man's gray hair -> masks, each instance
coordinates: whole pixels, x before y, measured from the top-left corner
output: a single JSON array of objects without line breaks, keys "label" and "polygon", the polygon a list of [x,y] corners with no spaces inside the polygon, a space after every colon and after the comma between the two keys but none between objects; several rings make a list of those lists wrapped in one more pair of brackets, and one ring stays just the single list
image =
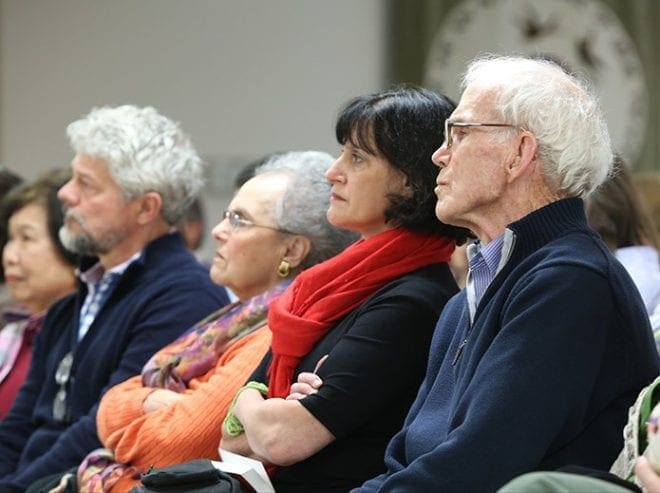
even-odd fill
[{"label": "man's gray hair", "polygon": [[327,221],[326,213],[329,207],[330,191],[331,187],[324,174],[335,159],[325,152],[309,151],[296,151],[275,156],[257,169],[255,175],[284,172],[291,175],[287,188],[281,199],[274,207],[273,220],[278,228],[305,236],[312,242],[310,252],[301,266],[303,269],[327,259],[339,253],[358,238],[357,234],[333,226]]},{"label": "man's gray hair", "polygon": [[162,198],[162,217],[170,224],[176,223],[187,207],[199,193],[204,185],[203,164],[190,140],[177,123],[160,114],[152,107],[141,108],[131,105],[95,108],[86,116],[70,124],[66,129],[71,146],[77,154],[84,154],[105,160],[111,175],[122,190],[125,198],[130,200],[150,191],[157,192]]},{"label": "man's gray hair", "polygon": [[538,156],[543,164],[543,173],[550,187],[569,196],[586,197],[608,177],[612,170],[613,152],[607,127],[598,99],[587,82],[569,74],[557,64],[549,60],[502,56],[484,56],[471,62],[464,77],[463,88],[473,84],[494,94],[494,109],[499,112],[504,122],[521,127],[533,133],[538,141]]}]

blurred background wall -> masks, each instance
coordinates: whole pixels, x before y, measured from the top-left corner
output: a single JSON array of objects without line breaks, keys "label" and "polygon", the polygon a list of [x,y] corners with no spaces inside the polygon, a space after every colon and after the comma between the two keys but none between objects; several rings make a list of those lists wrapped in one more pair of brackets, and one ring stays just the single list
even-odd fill
[{"label": "blurred background wall", "polygon": [[[30,179],[47,167],[69,164],[72,156],[65,135],[66,125],[96,106],[129,103],[154,106],[162,113],[180,122],[209,164],[208,185],[203,196],[209,231],[231,196],[231,182],[242,165],[268,152],[291,149],[318,149],[338,154],[332,126],[338,109],[352,96],[386,88],[394,83],[409,82],[435,87],[458,99],[456,86],[438,81],[438,71],[454,81],[472,53],[523,46],[512,35],[520,25],[523,32],[526,51],[567,56],[563,42],[586,40],[593,43],[592,58],[605,63],[607,81],[631,69],[612,54],[621,28],[629,35],[643,68],[630,84],[644,80],[646,95],[627,103],[628,85],[611,98],[626,107],[625,118],[636,120],[621,129],[623,141],[639,140],[633,166],[642,169],[659,169],[658,90],[660,63],[657,55],[660,2],[653,0],[359,0],[0,0],[0,163]],[[597,16],[604,6],[617,17],[615,29]],[[558,26],[550,37],[540,29],[554,24]],[[616,109],[610,117],[622,121]]]},{"label": "blurred background wall", "polygon": [[180,122],[209,164],[209,178],[204,198],[207,221],[211,228],[231,196],[231,181],[241,165],[268,152],[289,149],[318,149],[337,154],[333,123],[340,105],[354,95],[380,89],[385,84],[385,4],[379,0],[274,0],[111,0],[0,0],[0,163],[30,179],[41,170],[56,165],[69,165],[72,155],[65,136],[66,125],[96,106],[129,103],[153,106],[166,115]]}]

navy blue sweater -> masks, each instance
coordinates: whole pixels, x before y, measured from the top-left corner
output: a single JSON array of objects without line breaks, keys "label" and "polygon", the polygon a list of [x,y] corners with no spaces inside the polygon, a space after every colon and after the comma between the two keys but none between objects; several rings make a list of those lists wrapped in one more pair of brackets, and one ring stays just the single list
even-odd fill
[{"label": "navy blue sweater", "polygon": [[[36,479],[66,470],[78,464],[89,451],[102,446],[97,437],[95,417],[99,400],[106,389],[140,372],[143,365],[152,354],[203,317],[228,302],[226,290],[212,283],[207,272],[186,249],[180,235],[176,233],[163,236],[153,241],[145,248],[143,256],[128,267],[82,340],[77,343],[78,313],[87,291],[85,283],[80,283],[78,292],[59,301],[50,309],[35,343],[30,371],[12,409],[0,426],[0,491],[11,490],[22,491]],[[53,398],[59,388],[53,376],[62,357],[73,348],[74,352],[71,382],[68,389],[70,419],[66,422],[56,422],[52,415]]]},{"label": "navy blue sweater", "polygon": [[628,411],[638,392],[658,374],[659,363],[643,302],[630,277],[586,223],[581,199],[567,199],[549,205],[508,226],[516,238],[510,259],[488,287],[478,306],[471,326],[464,290],[449,302],[437,323],[425,379],[401,431],[392,439],[385,454],[387,472],[367,482],[359,491],[434,491],[451,492],[494,491],[510,479],[525,472],[571,464],[608,469],[623,445],[622,431]]}]

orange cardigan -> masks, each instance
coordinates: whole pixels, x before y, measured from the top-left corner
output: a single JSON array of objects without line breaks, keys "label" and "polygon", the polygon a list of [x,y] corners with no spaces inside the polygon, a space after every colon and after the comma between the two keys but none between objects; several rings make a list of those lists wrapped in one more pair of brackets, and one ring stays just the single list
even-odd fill
[{"label": "orange cardigan", "polygon": [[[189,387],[183,392],[184,398],[168,407],[146,414],[142,410],[143,401],[155,389],[142,387],[140,375],[131,378],[111,388],[102,398],[97,415],[97,428],[99,437],[104,446],[113,450],[118,462],[132,465],[145,472],[151,465],[161,467],[197,458],[218,459],[218,447],[221,437],[221,426],[230,405],[238,389],[243,386],[262,359],[269,347],[271,339],[270,328],[264,326],[233,344],[219,359],[217,365],[206,374],[189,382]],[[140,482],[125,475],[110,490],[114,493],[125,492]]]}]

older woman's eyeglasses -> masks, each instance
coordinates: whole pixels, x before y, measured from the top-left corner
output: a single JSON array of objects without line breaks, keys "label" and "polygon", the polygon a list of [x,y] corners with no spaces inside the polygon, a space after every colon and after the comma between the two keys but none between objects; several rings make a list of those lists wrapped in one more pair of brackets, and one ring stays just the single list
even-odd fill
[{"label": "older woman's eyeglasses", "polygon": [[444,146],[448,149],[452,147],[453,139],[454,138],[452,129],[455,127],[504,127],[515,128],[521,131],[525,131],[525,129],[521,127],[515,125],[503,123],[488,123],[466,122],[456,122],[448,120],[445,120],[445,139]]},{"label": "older woman's eyeglasses", "polygon": [[290,231],[272,226],[264,225],[257,224],[253,222],[242,217],[238,211],[226,210],[223,214],[223,218],[229,221],[230,226],[234,230],[253,227],[264,228],[276,231],[287,234],[296,234]]}]

